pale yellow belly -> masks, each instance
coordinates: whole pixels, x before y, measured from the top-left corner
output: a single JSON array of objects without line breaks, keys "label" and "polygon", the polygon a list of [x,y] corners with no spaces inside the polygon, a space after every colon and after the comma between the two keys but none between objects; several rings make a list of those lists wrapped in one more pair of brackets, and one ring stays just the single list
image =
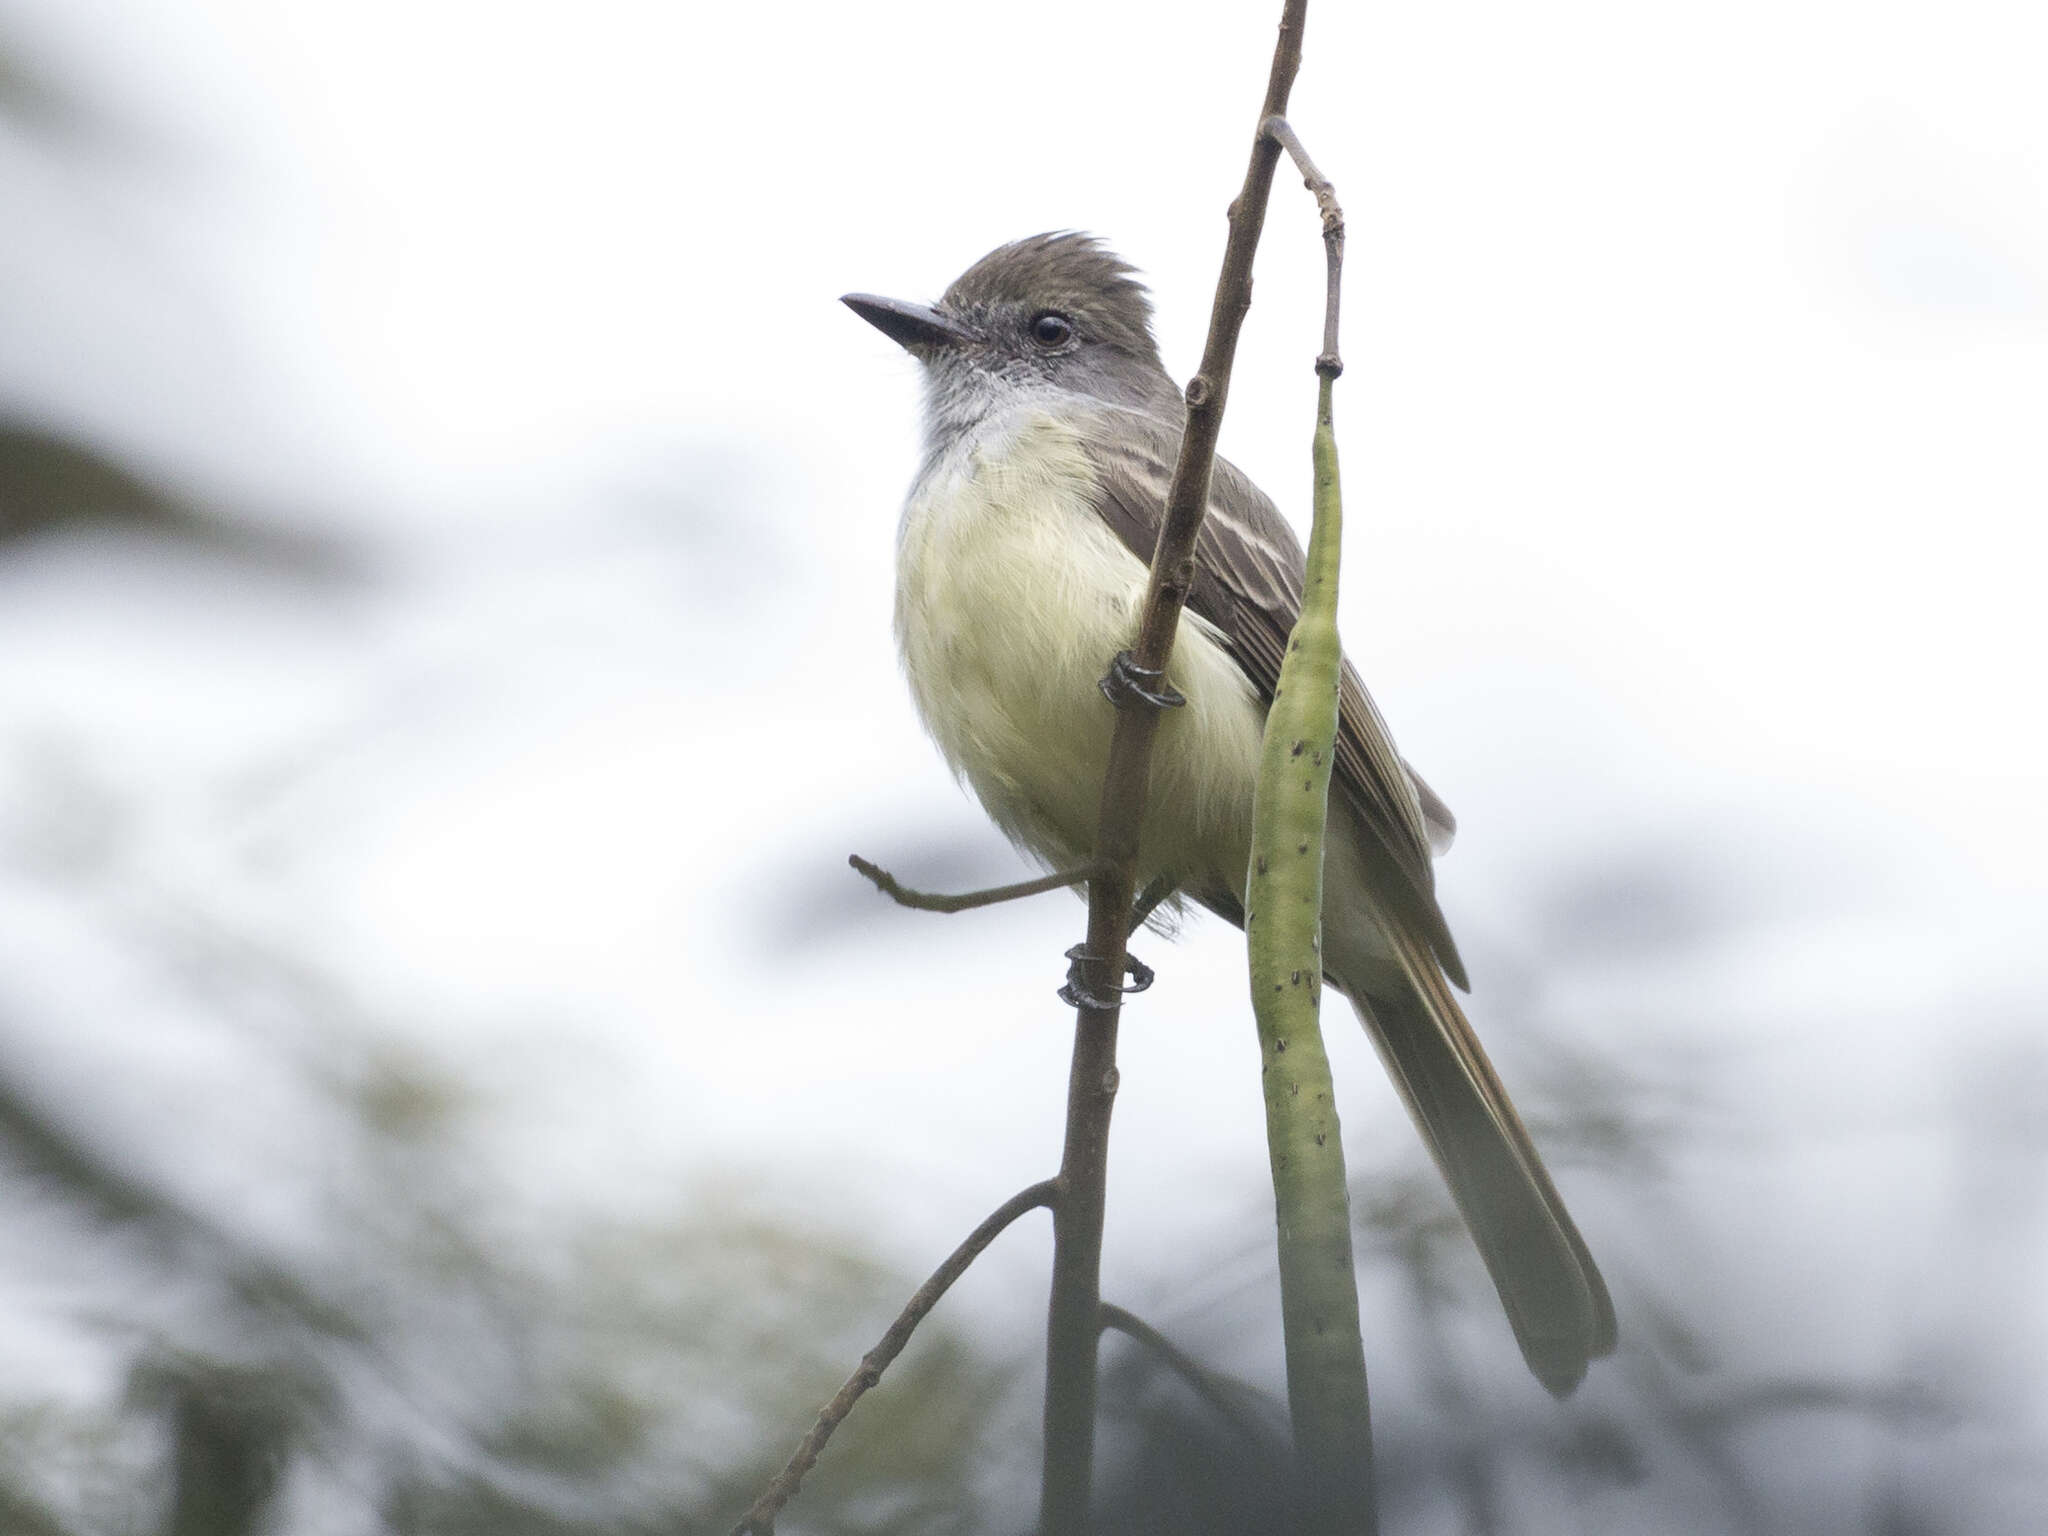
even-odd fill
[{"label": "pale yellow belly", "polygon": [[[938,466],[919,484],[906,511],[900,550],[896,620],[899,642],[919,712],[943,754],[1008,834],[1055,867],[1082,862],[1092,847],[1114,710],[1096,686],[1113,655],[1131,643],[1146,570],[1091,509],[1095,485],[1091,465],[1069,427],[1040,415],[1012,422]],[[1155,754],[1140,873],[1241,892],[1263,705],[1202,620],[1184,617],[1168,677],[1189,701],[1163,718]]]}]

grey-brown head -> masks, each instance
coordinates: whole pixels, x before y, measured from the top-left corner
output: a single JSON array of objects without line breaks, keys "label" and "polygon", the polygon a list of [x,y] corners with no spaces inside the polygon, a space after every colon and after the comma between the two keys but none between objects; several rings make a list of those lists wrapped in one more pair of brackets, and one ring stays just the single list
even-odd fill
[{"label": "grey-brown head", "polygon": [[860,293],[846,295],[843,302],[925,364],[935,425],[978,416],[1003,394],[1047,388],[1138,407],[1178,395],[1162,366],[1151,329],[1152,304],[1134,269],[1089,235],[1068,232],[1039,235],[998,247],[961,274],[934,307]]}]

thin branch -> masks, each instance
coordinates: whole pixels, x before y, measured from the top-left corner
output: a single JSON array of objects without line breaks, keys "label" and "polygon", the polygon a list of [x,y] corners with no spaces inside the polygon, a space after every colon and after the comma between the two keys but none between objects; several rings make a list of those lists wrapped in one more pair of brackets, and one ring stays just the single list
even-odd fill
[{"label": "thin branch", "polygon": [[1324,338],[1313,443],[1314,508],[1301,601],[1264,728],[1245,905],[1250,977],[1263,1061],[1262,1080],[1274,1192],[1289,1401],[1306,1536],[1369,1536],[1376,1528],[1369,1404],[1339,1118],[1319,1021],[1324,858],[1329,788],[1338,732],[1341,659],[1337,615],[1342,506],[1332,412],[1333,383],[1342,369],[1336,333],[1344,222],[1333,192],[1284,120],[1269,116],[1261,131],[1290,152],[1321,208],[1328,268]]},{"label": "thin branch", "polygon": [[1041,1207],[1057,1208],[1059,1192],[1056,1180],[1045,1180],[1026,1188],[999,1207],[968,1236],[914,1294],[876,1346],[865,1355],[859,1367],[824,1408],[787,1463],[733,1528],[730,1536],[773,1536],[775,1517],[795,1494],[833,1432],[907,1344],[913,1331],[966,1269],[1006,1228],[1029,1211]]},{"label": "thin branch", "polygon": [[[1071,1067],[1048,1325],[1047,1374],[1040,1536],[1079,1536],[1087,1530],[1096,1418],[1099,1281],[1109,1128],[1118,1078],[1114,1055],[1120,1015],[1113,990],[1122,979],[1135,887],[1135,867],[1159,712],[1150,707],[1119,709],[1102,789],[1094,853],[1107,868],[1090,883],[1087,993],[1112,1000],[1110,1007],[1080,1006]],[[1242,191],[1229,210],[1229,232],[1200,369],[1186,387],[1187,415],[1132,654],[1135,667],[1164,676],[1195,569],[1196,541],[1207,507],[1214,460],[1239,334],[1251,300],[1251,271],[1281,147],[1262,130],[1267,119],[1283,116],[1300,63],[1307,0],[1286,0]]]},{"label": "thin branch", "polygon": [[1102,865],[1094,863],[1009,885],[952,895],[926,892],[902,885],[892,874],[858,855],[849,855],[849,865],[897,903],[917,910],[951,913],[980,908],[1083,884],[1101,872]]},{"label": "thin branch", "polygon": [[1202,1366],[1153,1327],[1122,1307],[1105,1302],[1100,1307],[1101,1330],[1120,1332],[1154,1354],[1198,1395],[1204,1403],[1249,1439],[1266,1437],[1267,1428],[1246,1412],[1227,1389],[1233,1383]]},{"label": "thin branch", "polygon": [[1335,379],[1343,369],[1338,343],[1339,310],[1345,230],[1344,215],[1335,195],[1334,185],[1316,168],[1297,134],[1285,118],[1277,115],[1267,118],[1260,131],[1286,149],[1316,200],[1321,214],[1326,256],[1326,301],[1322,352],[1317,359],[1316,371],[1320,377]]}]

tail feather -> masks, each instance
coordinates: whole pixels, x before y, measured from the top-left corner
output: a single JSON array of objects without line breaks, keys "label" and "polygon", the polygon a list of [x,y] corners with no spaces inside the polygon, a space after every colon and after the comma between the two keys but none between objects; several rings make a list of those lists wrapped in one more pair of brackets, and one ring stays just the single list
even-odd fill
[{"label": "tail feather", "polygon": [[1591,1359],[1613,1352],[1616,1320],[1605,1284],[1502,1084],[1429,951],[1410,938],[1391,934],[1401,971],[1375,966],[1357,991],[1340,972],[1335,979],[1350,994],[1450,1187],[1497,1288],[1527,1363],[1549,1391],[1563,1397],[1577,1387]]}]

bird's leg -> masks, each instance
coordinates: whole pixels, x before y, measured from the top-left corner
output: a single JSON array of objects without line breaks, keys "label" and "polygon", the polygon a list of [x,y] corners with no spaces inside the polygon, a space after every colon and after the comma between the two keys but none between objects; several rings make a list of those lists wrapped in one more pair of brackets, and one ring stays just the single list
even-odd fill
[{"label": "bird's leg", "polygon": [[1131,955],[1125,954],[1123,966],[1132,979],[1129,985],[1113,985],[1106,996],[1092,987],[1086,979],[1086,966],[1103,958],[1087,950],[1085,944],[1077,944],[1065,952],[1070,964],[1067,981],[1059,990],[1059,997],[1070,1006],[1102,1010],[1118,1007],[1121,996],[1146,991],[1156,977],[1153,970]]},{"label": "bird's leg", "polygon": [[[1117,986],[1107,998],[1088,984],[1085,973],[1088,964],[1101,958],[1079,944],[1065,952],[1070,964],[1066,983],[1059,991],[1060,998],[1071,1006],[1087,1006],[1099,1009],[1115,1006],[1119,996],[1145,991],[1155,979],[1155,971],[1126,951],[1124,968],[1131,978],[1130,984]],[[1155,910],[1177,891],[1177,883],[1172,877],[1163,875],[1151,881],[1138,896],[1131,913],[1127,932],[1137,932]]]},{"label": "bird's leg", "polygon": [[1183,707],[1186,702],[1184,695],[1166,683],[1163,669],[1146,668],[1138,665],[1131,651],[1124,650],[1117,653],[1099,686],[1105,697],[1118,709],[1145,707],[1160,709]]},{"label": "bird's leg", "polygon": [[[1184,707],[1187,698],[1165,681],[1164,670],[1140,666],[1129,649],[1117,652],[1099,686],[1105,698],[1119,710],[1146,708],[1157,710]],[[1091,986],[1085,974],[1089,966],[1104,959],[1078,945],[1066,952],[1070,965],[1066,983],[1059,990],[1060,997],[1071,1006],[1104,1009],[1116,1007],[1121,996],[1146,990],[1155,978],[1152,969],[1126,952],[1122,968],[1131,978],[1130,985],[1114,984],[1106,996]],[[1129,920],[1129,930],[1136,930],[1175,889],[1173,881],[1163,876],[1151,882],[1140,895]]]}]

